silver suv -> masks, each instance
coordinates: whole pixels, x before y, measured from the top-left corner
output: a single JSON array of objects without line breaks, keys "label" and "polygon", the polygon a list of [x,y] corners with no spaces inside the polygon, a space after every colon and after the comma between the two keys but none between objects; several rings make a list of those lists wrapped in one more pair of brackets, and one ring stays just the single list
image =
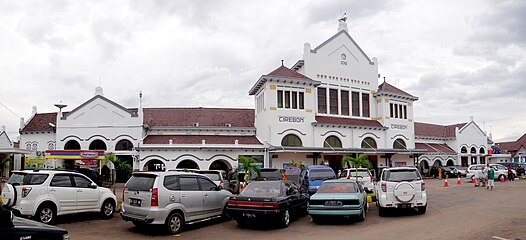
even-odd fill
[{"label": "silver suv", "polygon": [[172,234],[180,232],[184,225],[220,217],[226,216],[224,209],[227,202],[232,194],[218,186],[207,177],[200,174],[168,171],[166,172],[139,172],[133,173],[132,177],[127,182],[123,191],[123,206],[121,214],[122,218],[127,221],[131,221],[134,225],[139,226],[150,224],[160,224],[165,225],[166,230]]},{"label": "silver suv", "polygon": [[425,189],[425,183],[418,170],[414,167],[396,167],[392,168],[383,169],[380,180],[377,183],[376,190],[377,200],[377,204],[379,207],[379,216],[385,216],[388,208],[417,208],[419,214],[425,214],[427,207],[427,195]]}]

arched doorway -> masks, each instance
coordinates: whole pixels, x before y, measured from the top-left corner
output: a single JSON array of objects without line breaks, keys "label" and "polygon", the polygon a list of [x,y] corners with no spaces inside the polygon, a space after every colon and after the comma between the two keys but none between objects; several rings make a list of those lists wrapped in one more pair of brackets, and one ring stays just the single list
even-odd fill
[{"label": "arched doorway", "polygon": [[[471,164],[477,164],[477,158],[476,156],[472,156],[471,159]],[[475,147],[471,147],[470,152],[470,153],[474,155],[478,152],[477,151]]]},{"label": "arched doorway", "polygon": [[446,166],[454,166],[454,164],[453,160],[448,160]]},{"label": "arched doorway", "polygon": [[115,150],[118,151],[132,151],[133,147],[133,144],[128,140],[124,139],[119,141],[118,141],[115,147]]},{"label": "arched doorway", "polygon": [[146,163],[145,166],[144,170],[149,171],[165,171],[165,166],[164,162],[158,159],[153,159],[155,160],[151,160]]},{"label": "arched doorway", "polygon": [[374,139],[370,137],[365,137],[367,138],[364,138],[361,144],[361,148],[370,148],[375,149],[377,148],[377,144],[375,140]]},{"label": "arched doorway", "polygon": [[184,160],[177,164],[176,168],[185,169],[183,168],[190,169],[199,169],[199,168],[198,164],[194,161],[190,160]]},{"label": "arched doorway", "polygon": [[80,150],[81,148],[80,143],[75,140],[69,140],[64,146],[64,150]]},{"label": "arched doorway", "polygon": [[228,173],[232,168],[229,163],[223,160],[217,160],[213,162],[212,162],[209,168],[209,170],[222,170]]},{"label": "arched doorway", "polygon": [[435,160],[432,167],[431,166],[430,175],[434,177],[438,176],[438,169],[440,166],[441,168],[443,164],[442,164],[441,160]]},{"label": "arched doorway", "polygon": [[90,143],[89,148],[89,150],[107,150],[106,144],[101,140],[97,139]]},{"label": "arched doorway", "polygon": [[464,145],[461,149],[461,164],[463,167],[467,167],[469,165],[468,162],[468,157],[466,156],[467,152],[467,149]]},{"label": "arched doorway", "polygon": [[429,164],[427,160],[420,160],[419,166],[420,168],[421,173],[425,174],[423,175],[428,175],[429,171]]}]

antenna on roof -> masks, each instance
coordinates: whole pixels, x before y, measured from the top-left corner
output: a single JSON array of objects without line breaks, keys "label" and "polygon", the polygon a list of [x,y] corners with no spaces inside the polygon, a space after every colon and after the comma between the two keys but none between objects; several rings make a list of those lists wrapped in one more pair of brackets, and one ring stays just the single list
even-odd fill
[{"label": "antenna on roof", "polygon": [[281,65],[284,66],[284,60],[281,60]]},{"label": "antenna on roof", "polygon": [[383,77],[384,83],[386,82],[386,77]]}]

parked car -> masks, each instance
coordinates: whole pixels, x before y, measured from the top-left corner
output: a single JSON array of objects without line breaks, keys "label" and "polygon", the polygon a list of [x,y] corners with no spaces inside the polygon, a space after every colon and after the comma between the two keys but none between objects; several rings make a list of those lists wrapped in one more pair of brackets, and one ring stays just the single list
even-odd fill
[{"label": "parked car", "polygon": [[310,195],[314,194],[317,190],[323,181],[332,179],[336,179],[336,175],[331,167],[327,166],[317,165],[313,165],[315,166],[310,166],[303,170],[300,175],[300,184],[305,187]]},{"label": "parked car", "polygon": [[365,168],[358,168],[358,170],[355,169],[357,168],[349,168],[343,170],[340,175],[340,179],[355,179],[364,187],[366,192],[370,193],[374,192],[374,178],[369,169]]},{"label": "parked car", "polygon": [[53,223],[58,215],[70,214],[84,212],[100,212],[103,218],[112,218],[115,211],[116,202],[116,197],[109,189],[97,186],[97,184],[83,174],[71,171],[47,170],[23,170],[21,171],[14,171],[2,191],[2,201],[5,206],[11,208],[17,215],[30,216],[43,223]]},{"label": "parked car", "polygon": [[198,170],[194,172],[200,174],[201,174],[206,176],[210,178],[215,184],[219,186],[224,187],[224,182],[226,178],[226,172],[222,170]]},{"label": "parked car", "polygon": [[181,231],[185,225],[206,220],[225,216],[224,208],[229,198],[232,194],[214,183],[207,177],[201,174],[171,171],[165,172],[135,172],[127,182],[123,190],[123,205],[121,215],[124,221],[130,221],[136,226],[142,226],[148,224],[159,224],[164,225],[165,229],[171,234],[175,234]]},{"label": "parked car", "polygon": [[80,168],[76,168],[75,171],[83,174],[89,178],[99,186],[102,186],[102,179],[98,171],[94,169],[88,168],[84,168],[78,167]]},{"label": "parked car", "polygon": [[507,162],[503,163],[497,163],[504,166],[507,168],[508,166],[512,166],[511,167],[516,174],[516,176],[525,176],[526,174],[525,170],[526,166],[526,164],[522,163],[512,162]]},{"label": "parked car", "polygon": [[382,170],[381,177],[376,186],[377,204],[379,207],[379,216],[385,216],[388,208],[416,208],[419,214],[425,214],[427,207],[427,196],[425,188],[425,182],[416,167],[396,167],[392,168],[386,168]]},{"label": "parked car", "polygon": [[[507,167],[504,166],[500,164],[489,164],[489,166],[495,170],[494,176],[495,176],[494,180],[497,180],[503,177],[507,180],[508,174]],[[470,178],[474,177],[475,173],[475,171],[481,171],[482,173],[483,169],[488,165],[486,164],[473,164],[468,167],[468,172],[466,178]],[[512,169],[512,173],[516,176],[516,171]]]},{"label": "parked car", "polygon": [[323,182],[315,194],[311,196],[309,201],[308,212],[314,222],[319,222],[321,217],[326,216],[336,216],[357,217],[358,221],[365,221],[368,206],[367,201],[367,194],[361,184],[352,178],[350,179],[346,179],[328,180]]},{"label": "parked car", "polygon": [[445,179],[446,175],[450,178],[456,177],[458,176],[457,173],[456,168],[452,166],[436,166],[432,166],[430,171],[430,175],[434,177],[438,177],[438,171],[439,167],[441,168],[442,177],[444,177]]},{"label": "parked car", "polygon": [[455,173],[454,177],[457,177],[460,172],[460,177],[466,177],[467,173],[467,167],[461,166],[451,166],[449,167],[454,169],[454,173]]},{"label": "parked car", "polygon": [[291,216],[296,216],[307,212],[307,207],[308,195],[300,190],[299,187],[292,183],[280,180],[278,181],[254,181],[249,183],[239,195],[231,196],[226,208],[228,216],[234,219],[241,227],[253,223],[275,223],[280,227],[286,228],[289,225]]},{"label": "parked car", "polygon": [[260,180],[266,181],[268,180],[273,181],[282,180],[282,175],[280,169],[272,168],[261,168],[259,169],[260,173],[260,177],[259,179],[257,178],[257,174],[255,174],[252,176],[252,180]]},{"label": "parked car", "polygon": [[67,230],[58,227],[52,226],[27,219],[14,216],[12,212],[6,209],[0,204],[0,239],[7,240],[19,240],[28,239],[37,240],[41,239],[52,240],[70,240]]},{"label": "parked car", "polygon": [[[240,183],[241,184],[245,182],[244,176],[245,178],[245,172],[233,171],[227,175],[226,180],[224,184],[225,189],[235,194],[239,194],[241,191]],[[263,181],[272,180],[270,181],[282,180],[282,177],[280,169],[272,168],[260,168],[260,177],[258,178],[257,174],[253,173],[251,177],[251,181]]]}]

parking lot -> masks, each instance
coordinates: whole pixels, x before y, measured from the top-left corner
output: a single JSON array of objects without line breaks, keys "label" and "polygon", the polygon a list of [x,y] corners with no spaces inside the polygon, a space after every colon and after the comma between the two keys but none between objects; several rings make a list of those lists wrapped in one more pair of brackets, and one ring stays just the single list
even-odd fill
[{"label": "parking lot", "polygon": [[124,222],[117,214],[111,220],[101,220],[95,215],[81,215],[62,217],[57,225],[68,230],[72,239],[144,239],[148,238],[163,239],[179,238],[184,239],[288,239],[378,239],[387,237],[405,239],[526,239],[526,184],[526,180],[510,182],[495,182],[496,189],[492,192],[463,181],[463,185],[457,186],[455,180],[449,180],[449,187],[443,187],[443,180],[426,180],[428,197],[428,209],[426,215],[418,215],[414,212],[391,212],[388,217],[378,217],[378,208],[372,202],[365,222],[334,220],[326,224],[316,224],[312,223],[309,216],[303,216],[292,221],[289,227],[285,229],[261,228],[256,227],[247,229],[238,227],[235,221],[216,221],[201,223],[187,227],[181,234],[173,236],[161,233],[162,229],[153,227],[138,229],[128,222]]}]

